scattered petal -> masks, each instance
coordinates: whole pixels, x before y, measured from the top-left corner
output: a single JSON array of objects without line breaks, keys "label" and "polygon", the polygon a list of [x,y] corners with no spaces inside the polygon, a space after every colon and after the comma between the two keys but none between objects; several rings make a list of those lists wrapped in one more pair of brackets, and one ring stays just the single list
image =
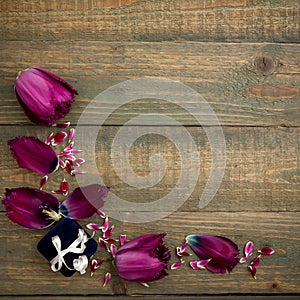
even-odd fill
[{"label": "scattered petal", "polygon": [[48,180],[48,176],[46,175],[42,177],[40,181],[40,190],[42,190]]},{"label": "scattered petal", "polygon": [[74,160],[73,163],[74,166],[77,167],[84,163],[86,161],[82,158],[78,158]]},{"label": "scattered petal", "polygon": [[68,152],[72,150],[74,145],[74,142],[69,143],[68,145],[64,150],[64,152]]},{"label": "scattered petal", "polygon": [[177,269],[182,266],[182,264],[185,262],[181,260],[182,261],[178,261],[172,264],[170,268],[172,269],[170,270],[174,270]]},{"label": "scattered petal", "polygon": [[70,174],[73,175],[85,174],[86,172],[81,170],[75,169],[77,170],[72,170]]},{"label": "scattered petal", "polygon": [[70,122],[64,122],[66,123],[62,123],[56,124],[56,127],[63,129],[68,128],[70,126]]},{"label": "scattered petal", "polygon": [[113,258],[114,258],[118,249],[114,244],[111,244],[110,247],[110,252]]},{"label": "scattered petal", "polygon": [[121,246],[125,244],[126,238],[126,234],[123,234],[119,236],[119,241]]},{"label": "scattered petal", "polygon": [[103,237],[106,239],[110,238],[114,228],[114,225],[113,225],[110,227],[105,231],[104,230]]},{"label": "scattered petal", "polygon": [[107,251],[108,251],[108,247],[106,241],[104,239],[100,238],[99,239],[99,246]]},{"label": "scattered petal", "polygon": [[63,142],[66,138],[67,137],[67,133],[63,131],[59,131],[61,132],[58,132],[52,137],[51,142],[52,146],[54,146],[58,145]]},{"label": "scattered petal", "polygon": [[60,190],[62,191],[63,196],[67,196],[68,194],[69,188],[68,183],[65,179],[61,182],[60,186]]},{"label": "scattered petal", "polygon": [[269,247],[266,247],[258,251],[260,254],[265,255],[271,255],[275,253],[275,250],[274,249]]},{"label": "scattered petal", "polygon": [[94,259],[93,259],[91,263],[91,274],[89,275],[93,276],[96,270],[101,266],[104,261],[104,259],[102,259],[98,261]]},{"label": "scattered petal", "polygon": [[106,216],[106,214],[100,209],[99,208],[96,212],[101,218],[105,218]]},{"label": "scattered petal", "polygon": [[256,267],[251,265],[248,266],[248,267],[254,279],[256,279]]},{"label": "scattered petal", "polygon": [[201,268],[201,270],[206,269],[206,267],[208,264],[212,259],[207,259],[205,260],[199,260],[191,261],[190,263],[190,267],[191,265],[192,269],[196,270],[200,270]]},{"label": "scattered petal", "polygon": [[51,132],[49,136],[47,138],[46,137],[45,144],[50,145],[52,138],[54,134],[54,132]]},{"label": "scattered petal", "polygon": [[72,170],[72,163],[68,160],[66,160],[65,163],[65,168],[68,173],[71,174]]},{"label": "scattered petal", "polygon": [[149,288],[149,284],[148,284],[145,282],[138,282],[139,284],[145,287]]},{"label": "scattered petal", "polygon": [[246,262],[247,261],[249,257],[243,257],[241,258],[240,258],[239,262],[242,264]]},{"label": "scattered petal", "polygon": [[73,140],[75,133],[75,129],[73,128],[71,128],[69,132],[69,143]]},{"label": "scattered petal", "polygon": [[249,241],[245,244],[244,249],[244,256],[247,257],[251,256],[253,252],[254,248],[254,243],[251,241]]},{"label": "scattered petal", "polygon": [[103,287],[105,287],[109,282],[111,278],[111,274],[110,273],[106,273],[104,280]]},{"label": "scattered petal", "polygon": [[58,158],[58,161],[61,168],[65,168],[66,166],[65,162],[60,158]]},{"label": "scattered petal", "polygon": [[91,230],[98,230],[102,229],[102,227],[95,223],[90,223],[86,225],[87,228]]},{"label": "scattered petal", "polygon": [[58,166],[58,158],[55,152],[51,147],[40,140],[34,137],[27,137],[18,137],[14,139],[8,141],[9,148],[13,156],[16,160],[20,168],[26,168],[37,173],[44,175],[50,174],[56,170]]},{"label": "scattered petal", "polygon": [[103,222],[103,227],[102,231],[105,232],[108,230],[109,226],[109,219],[107,216]]},{"label": "scattered petal", "polygon": [[260,261],[260,256],[259,254],[256,258],[251,261],[250,265],[256,267],[259,265]]}]

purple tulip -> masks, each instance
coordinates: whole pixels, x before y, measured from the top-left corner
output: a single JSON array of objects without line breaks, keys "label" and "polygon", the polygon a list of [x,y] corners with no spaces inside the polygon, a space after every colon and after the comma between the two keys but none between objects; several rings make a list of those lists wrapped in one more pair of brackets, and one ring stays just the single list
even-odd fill
[{"label": "purple tulip", "polygon": [[45,69],[36,67],[32,67],[20,72],[15,83],[15,94],[20,105],[27,117],[33,122],[39,125],[50,126],[58,119],[63,118],[69,111],[74,100],[74,98],[78,93],[71,85],[61,78]]},{"label": "purple tulip", "polygon": [[163,241],[165,234],[148,234],[134,239],[128,242],[127,242],[118,249],[115,255],[114,265],[119,276],[126,280],[138,282],[144,284],[150,281],[159,280],[167,275],[166,268],[167,270],[171,256],[170,251]]},{"label": "purple tulip", "polygon": [[61,214],[66,217],[77,220],[87,218],[93,215],[98,209],[104,205],[104,200],[107,196],[109,191],[109,187],[96,184],[92,184],[84,187],[79,187],[74,190],[65,201],[61,204],[60,209]]},{"label": "purple tulip", "polygon": [[6,189],[5,197],[2,199],[2,203],[5,207],[7,212],[7,217],[14,222],[22,226],[29,228],[36,229],[40,229],[45,228],[49,226],[56,221],[60,220],[60,216],[58,212],[59,206],[59,202],[57,198],[50,194],[40,190],[32,188],[24,187],[19,188]]},{"label": "purple tulip", "polygon": [[190,235],[186,237],[186,239],[189,245],[194,252],[199,258],[201,260],[206,260],[211,259],[205,267],[210,271],[214,273],[222,273],[231,272],[232,270],[237,264],[239,260],[238,258],[239,252],[237,245],[229,239],[221,236],[205,235]]},{"label": "purple tulip", "polygon": [[40,140],[34,137],[18,137],[7,142],[8,143],[10,151],[20,167],[22,168],[26,168],[37,173],[45,175],[49,174],[55,171],[58,166],[58,158],[55,152],[51,147]]}]

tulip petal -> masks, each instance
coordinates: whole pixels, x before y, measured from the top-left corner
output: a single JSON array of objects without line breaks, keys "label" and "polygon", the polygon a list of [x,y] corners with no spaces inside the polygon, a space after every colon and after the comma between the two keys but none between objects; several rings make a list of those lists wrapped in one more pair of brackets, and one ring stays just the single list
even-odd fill
[{"label": "tulip petal", "polygon": [[67,135],[67,133],[63,131],[59,131],[61,132],[58,132],[52,137],[51,142],[52,146],[56,146],[61,143],[66,139]]},{"label": "tulip petal", "polygon": [[86,225],[87,228],[91,230],[98,230],[102,229],[102,227],[95,223],[90,223]]},{"label": "tulip petal", "polygon": [[213,259],[207,259],[205,260],[198,260],[192,261],[190,262],[190,266],[195,270],[201,270],[199,269],[203,270],[206,269],[207,264]]},{"label": "tulip petal", "polygon": [[106,214],[100,209],[99,208],[96,212],[101,218],[105,218],[106,216]]},{"label": "tulip petal", "polygon": [[248,267],[254,279],[256,279],[256,273],[257,271],[255,266],[249,265]]},{"label": "tulip petal", "polygon": [[40,190],[42,190],[45,185],[46,184],[48,180],[48,176],[46,175],[42,177],[40,181]]},{"label": "tulip petal", "polygon": [[50,174],[56,170],[58,166],[58,158],[55,152],[51,147],[40,140],[34,137],[18,137],[8,141],[10,151],[20,167],[22,168],[26,168],[37,173],[44,175]]},{"label": "tulip petal", "polygon": [[251,261],[250,265],[256,267],[259,265],[260,261],[260,256],[259,254],[256,258]]},{"label": "tulip petal", "polygon": [[69,122],[64,122],[66,123],[62,123],[56,124],[56,127],[63,129],[65,129],[69,127],[71,123]]},{"label": "tulip petal", "polygon": [[89,275],[93,276],[96,270],[101,266],[104,261],[104,259],[102,259],[99,261],[98,261],[94,259],[93,259],[91,263],[91,274]]},{"label": "tulip petal", "polygon": [[73,128],[72,127],[69,131],[69,143],[72,141],[75,135],[75,129]]},{"label": "tulip petal", "polygon": [[245,245],[244,247],[244,251],[243,249],[245,257],[247,257],[251,256],[254,249],[254,243],[252,241],[248,241]]},{"label": "tulip petal", "polygon": [[76,188],[60,206],[60,210],[62,215],[68,218],[75,219],[77,220],[87,218],[93,215],[98,209],[104,205],[104,200],[107,196],[110,188],[106,186],[102,186],[98,184],[92,184],[90,185]]},{"label": "tulip petal", "polygon": [[118,249],[114,244],[111,244],[110,247],[110,252],[113,258],[114,258]]},{"label": "tulip petal", "polygon": [[111,278],[111,274],[110,273],[106,273],[104,280],[103,287],[107,286],[107,285],[109,282]]},{"label": "tulip petal", "polygon": [[178,261],[174,263],[173,263],[170,268],[171,270],[175,270],[182,266],[182,263],[183,265],[184,261]]},{"label": "tulip petal", "polygon": [[[7,212],[7,217],[14,222],[22,226],[29,228],[38,229],[45,228],[51,225],[55,221],[49,217],[51,212],[54,216],[58,216],[57,211],[58,213],[59,200],[52,195],[41,190],[32,188],[23,187],[21,188],[6,189],[6,193],[4,198],[2,200],[2,204],[4,205]],[[49,212],[49,215],[45,212]]]},{"label": "tulip petal", "polygon": [[233,268],[237,265],[239,252],[237,245],[229,239],[221,236],[205,235],[189,235],[186,239],[192,249],[199,258],[200,260],[204,260],[212,258],[212,260],[207,264],[206,268],[210,271],[214,273],[222,273],[231,272]]},{"label": "tulip petal", "polygon": [[274,249],[269,247],[266,247],[258,251],[260,253],[263,255],[271,255],[275,253],[275,250]]},{"label": "tulip petal", "polygon": [[36,67],[32,67],[20,73],[15,82],[15,93],[19,103],[24,112],[30,120],[37,124],[45,126],[51,126],[56,120],[65,116],[69,111],[74,100],[75,95],[77,95],[77,91],[68,83],[58,76],[44,69]]},{"label": "tulip petal", "polygon": [[119,236],[119,241],[121,246],[123,246],[125,244],[126,238],[126,234],[123,234]]}]

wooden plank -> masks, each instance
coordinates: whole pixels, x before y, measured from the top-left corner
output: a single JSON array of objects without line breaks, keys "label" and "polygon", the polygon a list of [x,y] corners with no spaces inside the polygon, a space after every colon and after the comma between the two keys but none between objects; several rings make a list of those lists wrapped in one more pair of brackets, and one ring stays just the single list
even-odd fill
[{"label": "wooden plank", "polygon": [[[299,164],[300,128],[247,128],[223,127],[226,143],[226,152],[227,156],[225,174],[219,190],[213,199],[202,211],[271,211],[275,212],[290,211],[299,211],[299,190],[300,184]],[[154,134],[149,134],[139,138],[131,147],[129,158],[133,172],[139,176],[146,176],[150,173],[149,163],[150,157],[156,154],[161,154],[166,162],[166,172],[160,181],[147,188],[138,188],[123,181],[116,172],[123,173],[127,180],[135,181],[135,175],[130,173],[125,164],[125,153],[114,150],[117,159],[123,163],[122,169],[116,170],[111,158],[111,146],[120,127],[114,126],[105,126],[99,131],[95,147],[93,147],[95,137],[88,126],[81,136],[75,136],[75,146],[82,137],[87,145],[86,152],[81,155],[88,161],[81,168],[96,177],[99,172],[106,185],[110,186],[113,193],[124,199],[135,203],[150,202],[160,199],[175,189],[181,170],[181,160],[180,153],[176,147],[182,141],[180,128],[174,127],[162,127],[161,136]],[[0,184],[2,192],[6,187],[27,186],[38,186],[41,176],[25,169],[20,169],[10,154],[6,141],[20,135],[37,136],[44,140],[51,129],[32,126],[0,126],[0,133],[1,139],[0,146],[1,171]],[[202,128],[192,127],[187,129],[195,143],[200,159],[200,165],[191,165],[189,174],[194,174],[199,167],[200,173],[196,186],[184,204],[180,207],[180,211],[199,211],[199,195],[201,195],[209,177],[211,166],[211,152],[210,145]],[[50,177],[47,187],[49,191],[58,189],[59,183],[65,176],[69,182],[72,191],[78,184],[75,178],[59,170],[55,175]],[[179,137],[174,143],[164,137],[173,133]],[[175,200],[184,199],[187,192],[179,191]],[[136,127],[128,127],[127,135],[136,133]],[[91,169],[90,165],[94,160],[94,151],[95,153],[97,169]],[[194,178],[188,178],[187,185]]]},{"label": "wooden plank", "polygon": [[[2,76],[0,80],[0,124],[30,124],[18,105],[12,89],[17,72],[34,64],[49,69],[66,79],[78,89],[79,94],[68,117],[72,122],[76,122],[92,99],[108,88],[129,79],[160,77],[181,82],[201,94],[211,106],[222,125],[239,126],[300,126],[300,83],[299,64],[300,46],[284,44],[264,44],[194,43],[190,42],[176,43],[168,43],[100,42],[96,41],[82,42],[1,42],[0,70]],[[206,111],[203,112],[198,99],[181,97],[176,105],[172,99],[178,94],[173,90],[166,90],[171,102],[161,101],[159,92],[154,85],[149,91],[158,94],[155,98],[133,101],[116,110],[104,123],[111,125],[120,125],[132,118],[144,113],[165,113],[184,125],[199,125],[199,120],[216,126],[215,121],[208,119]],[[90,111],[90,119],[106,118],[109,109],[116,109],[117,103],[112,99],[104,99],[98,108]],[[186,106],[192,110],[194,115],[185,111]]]},{"label": "wooden plank", "polygon": [[182,40],[203,41],[250,42],[299,42],[299,2],[295,0],[277,1],[255,0],[229,0],[215,1],[181,0],[165,1],[155,0],[147,1],[143,0],[137,1],[115,1],[111,0],[101,1],[78,1],[70,0],[62,2],[57,0],[49,2],[45,1],[6,0],[1,2],[0,9],[0,18],[1,40],[81,40],[102,40],[113,41],[117,40],[164,41]]},{"label": "wooden plank", "polygon": [[[187,295],[248,294],[280,294],[299,293],[299,264],[298,260],[299,236],[299,213],[261,213],[257,212],[217,213],[189,213],[176,213],[164,219],[151,223],[139,224],[138,229],[136,224],[122,224],[116,220],[112,222],[117,226],[113,236],[117,237],[121,233],[126,233],[129,239],[142,234],[158,232],[167,232],[166,243],[172,250],[173,257],[172,262],[176,261],[174,248],[182,242],[187,234],[198,233],[208,233],[226,236],[234,240],[241,249],[246,241],[252,240],[258,249],[265,246],[273,246],[276,250],[276,254],[272,256],[263,258],[258,269],[257,280],[253,280],[245,265],[238,265],[232,273],[227,275],[215,274],[205,271],[194,271],[186,264],[180,269],[173,271],[169,271],[170,275],[160,281],[152,283],[149,290],[137,284],[123,281],[119,279],[108,262],[103,265],[93,277],[76,275],[70,278],[65,278],[61,275],[51,272],[48,264],[36,250],[36,242],[49,230],[29,230],[9,222],[3,213],[0,214],[0,278],[2,295],[85,295],[106,295],[119,294],[134,295],[155,294],[172,295],[183,294]],[[106,271],[111,271],[113,275],[112,281],[107,288],[101,288],[103,277]],[[80,223],[84,225],[91,221],[100,222],[99,217],[95,217]],[[103,255],[102,251],[96,253],[95,258],[100,259]]]}]

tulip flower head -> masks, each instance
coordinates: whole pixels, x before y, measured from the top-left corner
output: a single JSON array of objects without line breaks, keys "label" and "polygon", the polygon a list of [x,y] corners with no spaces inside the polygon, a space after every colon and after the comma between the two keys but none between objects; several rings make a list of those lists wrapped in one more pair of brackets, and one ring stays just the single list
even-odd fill
[{"label": "tulip flower head", "polygon": [[137,282],[141,284],[145,284],[148,282],[158,280],[168,275],[166,271],[171,257],[170,251],[163,241],[165,234],[147,234],[149,235],[144,235],[127,242],[116,251],[114,263],[117,273],[125,280]]},{"label": "tulip flower head", "polygon": [[33,122],[39,125],[46,126],[51,126],[56,120],[64,117],[69,111],[76,95],[79,94],[71,85],[61,78],[45,69],[35,67],[31,67],[19,73],[19,74],[15,82],[15,94],[20,105],[27,117]]}]

